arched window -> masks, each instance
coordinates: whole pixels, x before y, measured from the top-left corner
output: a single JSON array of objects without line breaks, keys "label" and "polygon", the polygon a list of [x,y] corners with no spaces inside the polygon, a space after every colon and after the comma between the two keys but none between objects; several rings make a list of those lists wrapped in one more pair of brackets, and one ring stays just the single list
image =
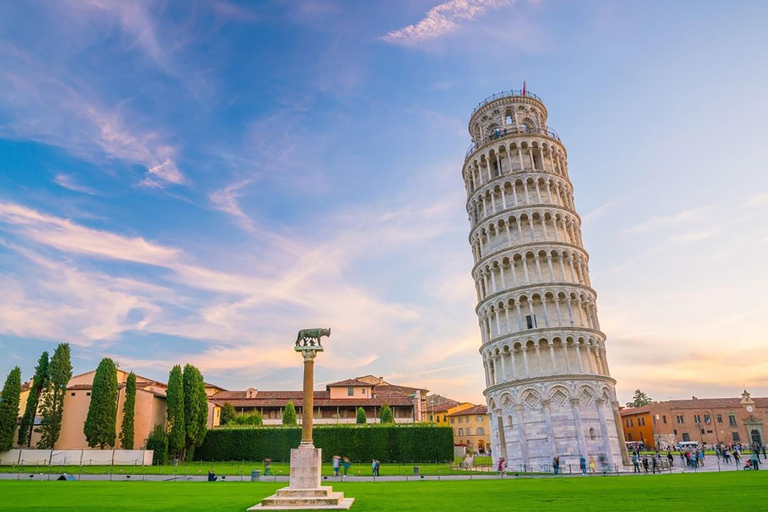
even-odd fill
[{"label": "arched window", "polygon": [[596,439],[595,430],[594,428],[590,428],[589,431],[590,440],[594,440]]},{"label": "arched window", "polygon": [[513,124],[513,118],[511,114],[509,113],[507,113],[505,119],[505,124],[509,125]]},{"label": "arched window", "polygon": [[459,436],[463,436],[464,434],[464,430],[463,428],[459,428]]}]

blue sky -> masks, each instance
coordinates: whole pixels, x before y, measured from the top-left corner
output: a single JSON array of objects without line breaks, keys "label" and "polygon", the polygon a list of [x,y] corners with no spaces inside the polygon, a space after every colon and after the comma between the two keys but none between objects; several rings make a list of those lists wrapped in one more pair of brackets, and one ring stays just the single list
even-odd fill
[{"label": "blue sky", "polygon": [[194,362],[209,380],[228,388],[295,389],[300,381],[299,361],[290,347],[298,328],[330,325],[334,332],[318,362],[318,383],[371,373],[466,400],[482,401],[483,380],[461,167],[469,139],[465,125],[474,106],[488,95],[527,84],[548,106],[551,124],[566,144],[603,328],[608,336],[609,363],[623,401],[639,386],[656,399],[737,395],[745,385],[756,395],[768,395],[764,255],[768,246],[768,184],[764,154],[768,105],[765,98],[768,5],[761,2],[660,2],[485,0],[354,2],[314,1],[237,2],[224,0],[179,2],[88,0],[0,4],[0,355],[0,375],[19,365],[28,378],[40,353],[65,340],[73,344],[75,372],[91,370],[104,355],[144,375],[165,379],[172,364]]}]

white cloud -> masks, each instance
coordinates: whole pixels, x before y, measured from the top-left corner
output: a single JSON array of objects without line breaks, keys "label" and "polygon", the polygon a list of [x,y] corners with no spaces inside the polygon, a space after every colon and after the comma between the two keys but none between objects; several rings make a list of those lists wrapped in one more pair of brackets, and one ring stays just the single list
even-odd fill
[{"label": "white cloud", "polygon": [[655,216],[648,220],[626,229],[625,230],[626,233],[638,233],[647,232],[656,228],[664,228],[672,226],[676,226],[687,223],[699,220],[704,214],[712,210],[714,206],[705,206],[703,207],[695,208],[664,216]]},{"label": "white cloud", "polygon": [[232,183],[221,189],[217,190],[210,194],[209,199],[216,209],[232,216],[241,228],[249,232],[255,232],[255,227],[251,219],[241,209],[238,199],[243,196],[245,188],[252,184],[256,180],[252,179],[247,179]]},{"label": "white cloud", "polygon": [[60,186],[69,190],[90,195],[99,195],[98,191],[90,187],[77,183],[72,176],[62,173],[57,173],[54,178],[53,181]]},{"label": "white cloud", "polygon": [[511,4],[513,0],[452,0],[435,6],[426,13],[424,18],[417,23],[403,28],[391,31],[381,38],[385,41],[395,44],[410,46],[426,41],[438,38],[457,29],[462,21],[470,21],[483,15],[489,10]]}]

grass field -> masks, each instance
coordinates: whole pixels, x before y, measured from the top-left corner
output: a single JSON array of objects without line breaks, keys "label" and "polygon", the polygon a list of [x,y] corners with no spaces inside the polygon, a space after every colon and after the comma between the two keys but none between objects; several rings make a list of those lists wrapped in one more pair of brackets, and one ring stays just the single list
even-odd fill
[{"label": "grass field", "polygon": [[[513,510],[517,512],[573,512],[643,510],[668,510],[676,512],[699,512],[703,510],[768,511],[768,471],[747,472],[582,478],[513,479],[482,481],[432,481],[338,484],[333,487],[357,499],[352,510],[363,512],[371,511],[480,510]],[[34,482],[0,481],[0,511],[104,511],[116,512],[177,511],[201,511],[242,512],[282,485],[273,483],[83,482]]]}]

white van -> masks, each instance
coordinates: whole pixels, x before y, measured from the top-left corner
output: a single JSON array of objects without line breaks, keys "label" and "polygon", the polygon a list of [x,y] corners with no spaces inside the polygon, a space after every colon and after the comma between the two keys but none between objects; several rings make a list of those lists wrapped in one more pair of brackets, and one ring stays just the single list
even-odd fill
[{"label": "white van", "polygon": [[696,441],[680,441],[676,446],[677,451],[689,451],[698,450],[700,444]]}]

